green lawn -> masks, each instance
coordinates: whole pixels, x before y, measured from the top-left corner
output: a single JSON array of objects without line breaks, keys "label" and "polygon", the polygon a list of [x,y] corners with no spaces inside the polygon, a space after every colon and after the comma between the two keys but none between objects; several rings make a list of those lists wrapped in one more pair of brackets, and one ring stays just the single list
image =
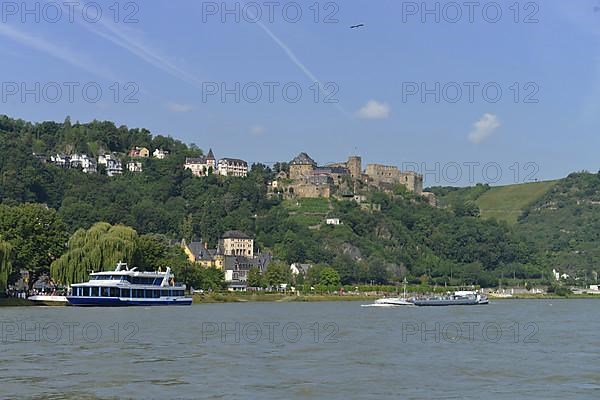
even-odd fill
[{"label": "green lawn", "polygon": [[288,200],[284,201],[283,205],[290,213],[290,219],[298,223],[309,227],[318,225],[324,223],[325,220],[329,212],[329,199],[319,199],[306,199]]},{"label": "green lawn", "polygon": [[327,214],[329,210],[329,200],[320,198],[312,199],[314,198],[304,198],[306,199],[288,200],[284,201],[284,205],[289,211],[303,213],[318,213]]},{"label": "green lawn", "polygon": [[494,218],[505,221],[511,224],[516,223],[518,218],[526,207],[548,192],[559,181],[547,181],[541,182],[495,187],[482,194],[475,202],[481,208],[482,217],[487,219]]}]

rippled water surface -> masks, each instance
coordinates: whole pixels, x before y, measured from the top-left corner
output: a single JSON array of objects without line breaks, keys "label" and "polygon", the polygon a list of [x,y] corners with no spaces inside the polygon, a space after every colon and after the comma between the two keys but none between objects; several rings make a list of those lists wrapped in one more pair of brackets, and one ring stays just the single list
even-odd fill
[{"label": "rippled water surface", "polygon": [[117,398],[169,399],[224,398],[297,399],[475,398],[513,399],[518,398],[600,398],[600,301],[587,300],[498,301],[486,306],[438,308],[366,308],[357,303],[265,303],[197,305],[191,307],[102,309],[61,307],[0,309],[0,398],[78,399]]}]

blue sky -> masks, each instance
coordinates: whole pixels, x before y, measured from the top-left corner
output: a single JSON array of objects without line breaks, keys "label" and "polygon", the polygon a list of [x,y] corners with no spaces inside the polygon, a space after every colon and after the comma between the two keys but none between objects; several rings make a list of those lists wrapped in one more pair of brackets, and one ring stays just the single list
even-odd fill
[{"label": "blue sky", "polygon": [[[600,76],[600,2],[595,0],[519,2],[517,15],[512,1],[499,1],[501,17],[491,2],[478,2],[472,13],[463,3],[426,1],[426,9],[440,11],[429,15],[420,3],[389,0],[321,2],[269,2],[226,2],[233,13],[226,14],[222,2],[174,1],[118,2],[118,16],[112,0],[85,6],[81,1],[70,11],[62,2],[26,1],[29,15],[20,3],[3,2],[0,29],[2,91],[0,113],[32,121],[63,120],[69,114],[74,121],[110,120],[133,127],[146,127],[156,134],[167,134],[207,150],[211,146],[217,155],[263,162],[286,161],[303,150],[322,163],[344,160],[350,154],[358,153],[366,160],[426,170],[426,185],[463,185],[478,181],[500,184],[562,177],[575,170],[599,170]],[[96,103],[84,99],[82,86],[103,90]],[[234,91],[239,82],[239,103],[232,93],[221,99],[221,85]],[[68,99],[68,82],[76,82],[72,102]],[[39,103],[31,93],[23,97],[22,85],[39,94]],[[303,91],[297,103],[290,101],[298,87]],[[431,91],[423,100],[420,92],[423,86]],[[494,103],[497,88],[502,89],[502,96]],[[336,104],[324,102],[325,96],[338,100]],[[128,93],[137,103],[123,102]],[[63,89],[59,97],[54,90],[56,84]],[[366,26],[352,30],[349,26],[361,23]],[[269,84],[274,89],[272,102],[269,98]],[[287,85],[289,98],[284,97],[283,86]],[[473,87],[473,99],[469,99],[469,87]],[[60,18],[55,11],[62,5]]]}]

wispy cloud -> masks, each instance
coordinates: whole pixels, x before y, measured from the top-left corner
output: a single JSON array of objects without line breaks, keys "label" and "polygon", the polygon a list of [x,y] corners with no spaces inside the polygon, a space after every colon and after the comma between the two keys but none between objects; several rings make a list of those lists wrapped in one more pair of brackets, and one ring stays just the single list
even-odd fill
[{"label": "wispy cloud", "polygon": [[482,143],[493,135],[497,129],[501,126],[501,124],[497,116],[489,113],[487,113],[482,116],[482,118],[474,124],[474,130],[469,134],[468,139],[473,143],[478,144]]},{"label": "wispy cloud", "polygon": [[[172,76],[196,87],[202,89],[202,80],[177,65],[166,56],[161,54],[159,50],[146,43],[136,38],[132,31],[126,31],[118,27],[118,25],[103,19],[94,24],[86,23],[80,19],[76,19],[77,23],[98,36],[124,49],[149,64],[168,73]],[[79,5],[74,8],[80,7]]]},{"label": "wispy cloud", "polygon": [[167,105],[168,110],[175,113],[185,113],[189,112],[193,110],[193,108],[191,105],[173,102],[169,102]]},{"label": "wispy cloud", "polygon": [[371,100],[355,114],[360,118],[367,119],[384,119],[388,118],[391,112],[391,109],[388,103],[383,103],[375,100]]},{"label": "wispy cloud", "polygon": [[74,51],[65,46],[62,46],[38,36],[33,35],[29,33],[21,31],[6,24],[0,24],[0,35],[8,38],[20,44],[44,53],[64,62],[104,79],[115,82],[120,80],[108,69],[99,67],[97,62],[92,61],[84,56],[78,51]]}]

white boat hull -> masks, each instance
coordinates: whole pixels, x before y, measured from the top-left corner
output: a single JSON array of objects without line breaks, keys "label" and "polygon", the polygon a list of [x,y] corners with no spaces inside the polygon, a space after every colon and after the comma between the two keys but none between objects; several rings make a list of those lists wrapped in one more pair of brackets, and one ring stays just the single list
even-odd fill
[{"label": "white boat hull", "polygon": [[43,305],[56,305],[61,306],[68,305],[68,301],[66,296],[51,296],[37,295],[35,296],[31,296],[27,298],[27,300]]},{"label": "white boat hull", "polygon": [[377,305],[399,306],[413,306],[414,304],[407,299],[401,298],[383,298],[375,301],[376,306]]}]

